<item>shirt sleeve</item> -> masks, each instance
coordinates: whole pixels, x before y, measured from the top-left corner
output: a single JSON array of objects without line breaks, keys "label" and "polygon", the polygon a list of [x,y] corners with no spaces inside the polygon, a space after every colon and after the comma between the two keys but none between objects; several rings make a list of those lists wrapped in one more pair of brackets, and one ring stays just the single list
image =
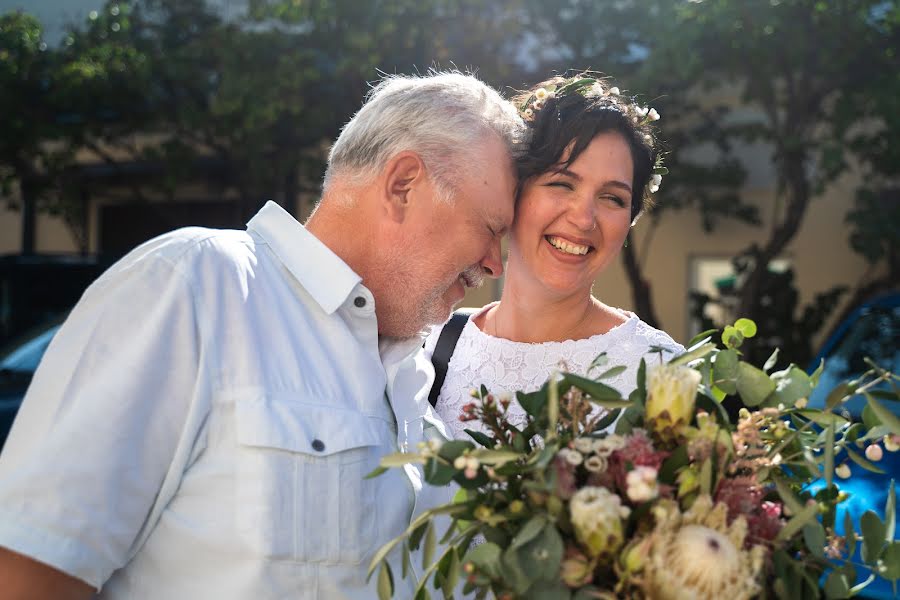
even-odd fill
[{"label": "shirt sleeve", "polygon": [[171,475],[179,477],[182,469],[172,463],[178,449],[196,432],[187,431],[197,378],[200,348],[194,299],[187,277],[167,258],[152,255],[119,262],[88,289],[52,342],[35,375],[0,458],[0,545],[77,577],[99,589],[115,569],[124,565],[133,555],[144,532],[152,528],[156,505],[167,500],[159,493]]}]

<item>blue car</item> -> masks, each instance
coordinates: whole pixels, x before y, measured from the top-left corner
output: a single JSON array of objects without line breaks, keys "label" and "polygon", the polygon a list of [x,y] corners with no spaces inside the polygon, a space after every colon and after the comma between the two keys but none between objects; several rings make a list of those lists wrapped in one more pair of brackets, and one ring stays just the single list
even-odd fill
[{"label": "blue car", "polygon": [[[900,294],[889,294],[865,303],[855,309],[837,327],[825,343],[811,366],[811,370],[817,368],[821,360],[825,359],[825,368],[821,376],[819,385],[809,399],[811,407],[823,407],[828,393],[839,383],[856,377],[868,370],[865,358],[871,358],[880,366],[895,373],[900,372]],[[840,506],[850,513],[857,524],[865,511],[873,510],[884,520],[884,510],[891,480],[900,481],[900,452],[884,451],[882,460],[874,464],[886,474],[872,473],[851,462],[852,476],[846,480],[836,479],[837,486],[851,497]],[[882,599],[895,598],[890,582],[878,579],[862,591],[861,598]],[[866,402],[865,397],[859,396],[848,400],[844,407],[850,418],[861,421]],[[886,406],[900,417],[900,403],[886,402]],[[840,511],[836,522],[838,533],[843,533],[843,511]],[[868,576],[860,573],[858,583]],[[896,482],[895,491],[900,492]]]},{"label": "blue car", "polygon": [[29,385],[38,366],[52,339],[60,327],[62,319],[56,318],[36,328],[0,352],[0,450],[1,450]]}]

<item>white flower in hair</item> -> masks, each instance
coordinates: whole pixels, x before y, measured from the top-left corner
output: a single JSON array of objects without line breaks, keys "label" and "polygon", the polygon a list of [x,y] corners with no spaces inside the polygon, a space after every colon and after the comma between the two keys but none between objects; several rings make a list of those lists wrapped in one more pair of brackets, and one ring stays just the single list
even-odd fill
[{"label": "white flower in hair", "polygon": [[646,117],[648,113],[649,109],[647,107],[643,107],[637,106],[635,109],[638,114],[642,117]]},{"label": "white flower in hair", "polygon": [[648,115],[649,117],[652,121],[656,121],[660,119],[660,115],[656,110],[655,108],[650,108],[649,111]]},{"label": "white flower in hair", "polygon": [[657,185],[651,184],[649,187],[650,194],[651,193],[655,193],[659,190],[659,186]]},{"label": "white flower in hair", "polygon": [[600,96],[604,95],[604,91],[602,85],[598,82],[594,82],[589,89],[585,94],[586,97],[593,97]]},{"label": "white flower in hair", "polygon": [[532,106],[535,111],[540,110],[543,106],[545,101],[538,99],[533,102]]},{"label": "white flower in hair", "polygon": [[661,183],[662,179],[662,175],[658,174],[654,174],[651,178],[651,185],[654,185],[658,187]]},{"label": "white flower in hair", "polygon": [[613,87],[609,89],[608,93],[612,95],[616,95],[620,94],[620,89],[617,87]]},{"label": "white flower in hair", "polygon": [[543,101],[549,97],[549,91],[542,87],[536,90],[534,94],[535,98],[539,101]]},{"label": "white flower in hair", "polygon": [[530,108],[528,108],[524,110],[524,114],[523,115],[526,120],[531,120],[534,115],[534,111]]}]

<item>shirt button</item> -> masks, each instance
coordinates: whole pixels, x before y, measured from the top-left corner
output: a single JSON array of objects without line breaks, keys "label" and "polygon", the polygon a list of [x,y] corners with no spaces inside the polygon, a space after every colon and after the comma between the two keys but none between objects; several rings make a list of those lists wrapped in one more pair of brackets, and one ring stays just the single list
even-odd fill
[{"label": "shirt button", "polygon": [[314,439],[312,442],[312,448],[316,451],[321,452],[325,449],[325,445],[322,441],[318,439]]},{"label": "shirt button", "polygon": [[366,303],[366,299],[361,296],[359,296],[354,299],[354,305],[359,308],[361,308],[365,307]]}]

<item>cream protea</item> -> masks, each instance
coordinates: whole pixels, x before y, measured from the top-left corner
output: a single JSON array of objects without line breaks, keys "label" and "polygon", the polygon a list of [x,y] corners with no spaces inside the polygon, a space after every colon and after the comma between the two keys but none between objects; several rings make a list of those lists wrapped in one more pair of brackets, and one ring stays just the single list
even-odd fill
[{"label": "cream protea", "polygon": [[694,413],[695,399],[701,378],[700,373],[689,366],[660,364],[647,370],[647,398],[645,408],[645,423],[661,442],[674,442],[679,438],[681,431],[690,421]]},{"label": "cream protea", "polygon": [[569,505],[571,520],[577,539],[592,558],[598,558],[602,561],[609,559],[622,545],[624,538],[622,519],[627,518],[630,512],[629,508],[621,505],[620,498],[603,487],[589,486],[579,489],[572,498]]},{"label": "cream protea", "polygon": [[709,495],[700,495],[689,510],[682,513],[674,501],[663,500],[654,508],[655,526],[647,539],[646,554],[636,575],[626,577],[623,583],[640,589],[645,596],[657,600],[678,600],[709,599],[748,600],[761,592],[760,576],[766,552],[764,546],[755,546],[748,550],[743,549],[747,530],[746,521],[740,516],[727,526],[727,507],[720,503],[714,505]]}]

